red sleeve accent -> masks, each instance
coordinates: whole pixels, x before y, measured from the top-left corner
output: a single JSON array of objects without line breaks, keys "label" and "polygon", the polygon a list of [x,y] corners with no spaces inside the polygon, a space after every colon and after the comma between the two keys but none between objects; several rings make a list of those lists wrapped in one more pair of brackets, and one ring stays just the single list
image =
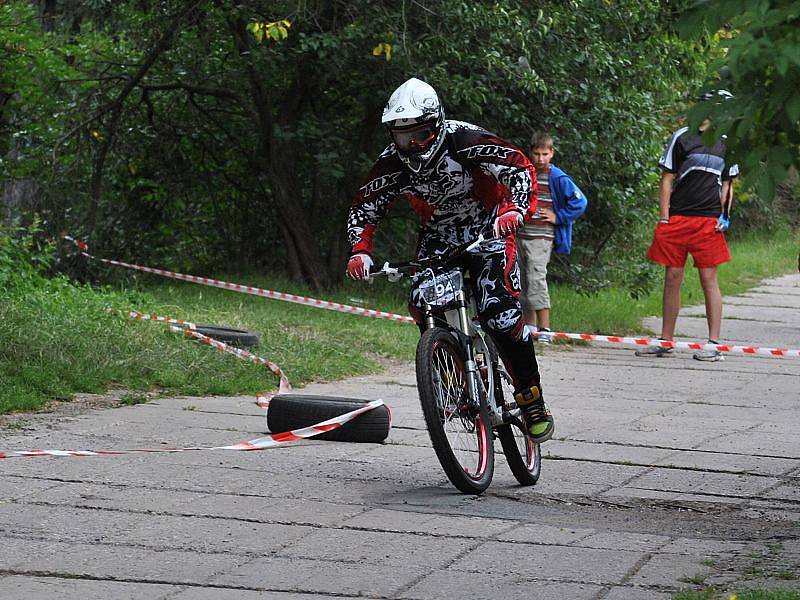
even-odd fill
[{"label": "red sleeve accent", "polygon": [[425,224],[431,220],[434,210],[433,206],[424,200],[416,196],[410,192],[406,192],[405,195],[409,201],[412,209],[420,218],[423,224]]},{"label": "red sleeve accent", "polygon": [[478,200],[487,212],[491,212],[497,204],[503,204],[508,201],[509,193],[507,188],[496,180],[495,178],[476,167],[472,169],[471,174],[473,178],[473,197]]},{"label": "red sleeve accent", "polygon": [[538,199],[535,169],[528,157],[518,147],[479,127],[471,126],[457,130],[453,138],[455,149],[459,156],[477,167],[470,170],[474,180],[473,196],[479,200],[487,211],[491,211],[494,207],[499,205],[498,216],[514,210],[523,213],[524,207],[518,203],[525,198],[519,198],[520,190],[510,190],[495,178],[480,169],[480,165],[491,164],[508,168],[515,172],[528,172],[531,182],[531,188],[528,194],[528,211],[534,210]]},{"label": "red sleeve accent", "polygon": [[354,255],[360,253],[365,253],[372,256],[373,242],[375,232],[377,228],[376,225],[366,225],[360,235],[360,241],[353,245],[351,255]]}]

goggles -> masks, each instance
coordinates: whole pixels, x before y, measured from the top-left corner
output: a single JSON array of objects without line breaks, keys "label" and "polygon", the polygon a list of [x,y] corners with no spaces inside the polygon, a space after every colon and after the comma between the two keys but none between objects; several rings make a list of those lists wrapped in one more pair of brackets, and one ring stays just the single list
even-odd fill
[{"label": "goggles", "polygon": [[413,154],[424,152],[436,138],[437,134],[436,125],[434,122],[427,122],[416,125],[400,129],[390,129],[394,141],[397,148],[403,152]]}]

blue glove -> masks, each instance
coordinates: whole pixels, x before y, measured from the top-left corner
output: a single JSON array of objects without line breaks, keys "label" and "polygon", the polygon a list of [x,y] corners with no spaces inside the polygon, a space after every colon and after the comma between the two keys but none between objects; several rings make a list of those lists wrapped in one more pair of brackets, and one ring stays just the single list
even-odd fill
[{"label": "blue glove", "polygon": [[716,228],[719,232],[724,232],[728,230],[730,223],[730,218],[723,215],[725,214],[720,214],[717,221]]}]

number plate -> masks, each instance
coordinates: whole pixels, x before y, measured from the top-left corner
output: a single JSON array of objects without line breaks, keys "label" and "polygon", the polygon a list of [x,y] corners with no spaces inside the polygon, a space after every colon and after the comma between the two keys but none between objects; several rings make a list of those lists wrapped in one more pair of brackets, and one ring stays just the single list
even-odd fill
[{"label": "number plate", "polygon": [[441,273],[425,281],[420,285],[419,290],[423,298],[429,305],[436,306],[443,306],[455,300],[458,293],[463,287],[463,276],[460,270],[454,270],[447,273]]}]

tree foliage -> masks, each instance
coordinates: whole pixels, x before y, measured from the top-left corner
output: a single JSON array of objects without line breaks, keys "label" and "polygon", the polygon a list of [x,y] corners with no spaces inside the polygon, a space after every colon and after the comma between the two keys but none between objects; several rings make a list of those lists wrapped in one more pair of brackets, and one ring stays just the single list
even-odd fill
[{"label": "tree foliage", "polygon": [[[182,269],[282,269],[321,287],[339,281],[348,250],[343,234],[345,214],[367,168],[389,139],[379,124],[381,109],[392,90],[410,76],[420,77],[438,88],[449,117],[475,122],[526,148],[533,130],[545,128],[556,136],[556,163],[567,169],[590,197],[590,209],[577,226],[574,258],[554,265],[555,275],[592,288],[614,279],[636,289],[646,286],[649,272],[641,255],[655,210],[655,161],[671,124],[676,100],[704,74],[696,43],[682,42],[670,33],[675,18],[667,1],[600,0],[473,2],[462,0],[375,2],[371,0],[277,1],[143,0],[56,3],[50,27],[44,27],[29,2],[18,0],[0,5],[0,57],[13,66],[0,74],[2,169],[6,178],[36,173],[41,190],[40,208],[52,232],[67,229],[90,240],[105,253]],[[416,227],[408,210],[398,205],[379,234],[379,251],[398,257],[412,253]],[[11,143],[26,151],[10,158]]]},{"label": "tree foliage", "polygon": [[726,52],[711,65],[708,87],[729,86],[735,94],[735,99],[720,105],[697,104],[689,111],[689,118],[695,124],[710,115],[713,121],[709,136],[727,135],[732,158],[740,163],[746,178],[756,186],[762,198],[771,199],[777,185],[784,180],[790,167],[800,168],[800,3],[790,0],[700,0],[682,18],[680,24],[683,35],[690,39],[704,33],[718,37]]}]

